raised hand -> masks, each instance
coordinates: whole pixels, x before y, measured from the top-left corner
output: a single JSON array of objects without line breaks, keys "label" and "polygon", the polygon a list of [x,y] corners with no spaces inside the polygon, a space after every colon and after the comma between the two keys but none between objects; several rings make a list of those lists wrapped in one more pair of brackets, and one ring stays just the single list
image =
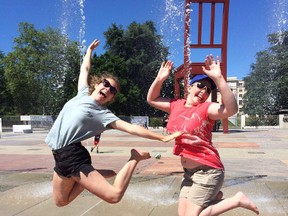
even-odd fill
[{"label": "raised hand", "polygon": [[158,73],[157,77],[161,79],[167,79],[170,74],[171,70],[173,67],[173,62],[169,61],[165,62],[167,63],[163,62],[162,63]]},{"label": "raised hand", "polygon": [[164,142],[168,142],[178,137],[184,133],[181,131],[177,131],[179,132],[176,132],[170,135],[164,136],[165,137],[161,140]]},{"label": "raised hand", "polygon": [[204,73],[209,76],[209,77],[213,79],[216,78],[216,79],[222,75],[220,65],[220,59],[217,55],[217,62],[214,58],[213,55],[207,55],[206,58],[205,63],[205,67],[202,67]]},{"label": "raised hand", "polygon": [[100,43],[101,42],[97,39],[96,39],[89,45],[88,49],[94,50]]}]

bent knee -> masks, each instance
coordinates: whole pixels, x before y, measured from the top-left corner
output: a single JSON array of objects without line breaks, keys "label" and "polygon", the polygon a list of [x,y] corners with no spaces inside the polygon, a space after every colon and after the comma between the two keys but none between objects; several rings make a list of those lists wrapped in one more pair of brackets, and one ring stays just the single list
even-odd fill
[{"label": "bent knee", "polygon": [[113,194],[110,194],[110,196],[104,198],[105,201],[111,204],[115,204],[120,202],[124,194],[125,193],[117,192]]},{"label": "bent knee", "polygon": [[58,200],[54,199],[54,202],[57,207],[63,207],[69,204],[69,202],[67,201],[62,200]]},{"label": "bent knee", "polygon": [[111,197],[106,199],[105,201],[111,204],[115,204],[120,202],[123,196],[114,196],[116,197]]},{"label": "bent knee", "polygon": [[110,200],[105,200],[110,204],[116,204],[120,202],[122,200],[120,199],[108,199]]}]

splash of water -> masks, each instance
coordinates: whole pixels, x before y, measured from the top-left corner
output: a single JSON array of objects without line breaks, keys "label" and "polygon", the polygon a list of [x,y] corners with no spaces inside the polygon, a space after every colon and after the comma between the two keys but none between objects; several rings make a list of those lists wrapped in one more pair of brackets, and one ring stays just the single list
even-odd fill
[{"label": "splash of water", "polygon": [[[155,206],[169,206],[175,204],[178,200],[178,196],[176,197],[171,197],[171,196],[174,192],[173,188],[166,184],[161,184],[158,182],[153,182],[152,184],[139,186],[140,185],[135,185],[131,184],[127,190],[126,195],[125,193],[125,198],[130,200],[131,201],[135,200],[135,202],[140,202],[149,204]],[[138,192],[141,191],[141,193]],[[162,198],[165,197],[165,199]]]},{"label": "splash of water", "polygon": [[84,39],[85,35],[85,30],[86,24],[85,22],[86,18],[84,14],[84,4],[85,0],[78,0],[79,7],[81,16],[81,23],[79,33],[79,42],[81,46],[81,53],[83,57],[84,55],[84,53],[86,49],[85,42],[86,44],[86,40]]},{"label": "splash of water", "polygon": [[[285,37],[285,31],[287,31],[288,26],[287,18],[288,20],[288,1],[286,0],[274,0],[272,3],[272,8],[270,12],[271,12],[270,25],[269,29],[271,33],[276,33],[278,40],[276,40],[275,46],[280,45],[282,45]],[[268,76],[266,79],[270,81],[266,83],[265,83],[268,87],[268,91],[270,91],[266,93],[269,95],[268,99],[269,103],[268,103],[264,106],[271,107],[275,107],[275,106],[277,99],[277,89],[274,88],[275,82],[274,83],[275,78],[275,74],[277,74],[276,70],[274,69],[279,67],[280,61],[277,57],[273,57],[273,59],[270,64],[272,65],[271,69],[269,71]]]},{"label": "splash of water", "polygon": [[[274,31],[276,31],[278,35],[280,45],[281,44],[283,43],[284,36],[283,32],[284,34],[285,29],[287,29],[288,9],[288,1],[286,0],[274,0],[273,4],[273,8],[272,10],[274,19],[272,19]],[[275,24],[276,22],[276,26]]]},{"label": "splash of water", "polygon": [[[80,48],[81,53],[83,56],[83,54],[86,49],[85,42],[86,44],[85,36],[86,18],[84,14],[84,6],[85,0],[80,0],[76,1],[70,0],[62,0],[62,14],[60,18],[61,25],[60,30],[61,28],[61,34],[66,36],[71,39],[77,39],[78,37]],[[78,28],[80,32],[75,32],[77,31]]]},{"label": "splash of water", "polygon": [[[186,51],[188,56],[186,64],[188,65],[192,62],[190,61],[191,57],[191,51],[189,45],[190,43],[191,45],[191,41],[190,36],[189,34],[186,40],[186,44],[189,46],[185,47],[184,46],[184,50],[186,48],[187,50]],[[190,76],[192,73],[192,67],[188,67],[187,75],[186,78],[190,77]],[[187,9],[186,9],[185,13],[189,13],[189,11],[187,11],[187,10],[191,10],[190,11],[191,14],[192,10],[190,7],[190,4],[191,3],[186,3],[188,4],[189,4],[189,5],[187,5],[186,5],[187,7]],[[186,22],[188,23],[184,23],[190,28],[191,20],[191,15],[187,21]],[[189,6],[189,9],[188,8],[188,7]]]},{"label": "splash of water", "polygon": [[24,185],[17,188],[12,189],[10,192],[5,195],[7,199],[14,200],[12,201],[18,204],[24,203],[23,202],[23,200],[30,199],[38,199],[40,200],[44,198],[52,196],[51,195],[53,190],[51,182],[47,182],[35,183],[31,185]]},{"label": "splash of water", "polygon": [[[68,39],[73,40],[79,40],[79,51],[81,55],[79,60],[81,65],[81,63],[84,53],[85,48],[86,50],[84,37],[85,35],[85,23],[84,8],[84,4],[85,0],[61,0],[61,5],[60,26],[60,30],[63,37],[63,42],[62,51],[59,57],[60,57],[62,66],[62,71],[60,77],[57,78],[57,82],[55,85],[58,90],[63,86],[67,71],[68,71],[68,61],[66,57],[67,51],[67,47]],[[78,31],[79,28],[79,33]]]},{"label": "splash of water", "polygon": [[170,53],[169,59],[170,58],[172,58],[176,56],[179,52],[181,47],[183,47],[183,42],[180,46],[179,44],[182,40],[183,36],[184,23],[183,25],[184,15],[183,4],[183,0],[165,0],[165,7],[164,9],[165,13],[160,23],[160,32],[163,37],[163,43],[164,45],[169,47]]},{"label": "splash of water", "polygon": [[[165,0],[165,14],[161,21],[160,30],[161,35],[163,35],[163,44],[169,47],[170,52],[168,58],[174,62],[174,66],[177,67],[183,64],[188,65],[191,63],[191,51],[189,46],[184,46],[184,25],[185,19],[184,12],[190,12],[188,13],[194,12],[190,6],[190,2],[189,5],[184,5],[185,1],[181,0]],[[188,75],[183,78],[188,79],[192,71],[192,67],[188,67],[186,73]],[[185,44],[191,44],[190,34],[186,39]],[[191,15],[187,21],[186,25],[190,26],[191,20]],[[183,57],[179,60],[179,52],[183,53]],[[183,59],[185,52],[187,55],[187,59]],[[180,84],[184,89],[184,80]],[[189,11],[183,11],[186,10],[191,10]]]}]

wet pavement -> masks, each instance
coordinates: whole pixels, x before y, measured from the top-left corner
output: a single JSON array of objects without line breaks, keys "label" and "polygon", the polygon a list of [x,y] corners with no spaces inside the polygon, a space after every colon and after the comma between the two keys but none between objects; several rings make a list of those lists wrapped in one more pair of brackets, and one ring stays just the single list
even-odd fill
[{"label": "wet pavement", "polygon": [[[87,216],[94,215],[108,216],[112,215],[121,216],[164,216],[177,215],[177,206],[181,177],[183,172],[178,157],[172,155],[173,142],[163,143],[133,136],[117,131],[112,130],[104,133],[101,138],[99,152],[91,152],[94,168],[102,170],[113,170],[117,173],[129,158],[131,148],[135,148],[149,151],[152,156],[159,152],[162,156],[159,160],[153,158],[139,163],[135,171],[130,184],[122,200],[117,204],[109,204],[85,191],[70,204],[65,207],[59,208],[54,205],[52,197],[52,173],[54,165],[54,161],[50,150],[44,142],[46,132],[35,132],[28,134],[15,134],[8,132],[3,132],[0,141],[0,215],[7,216],[13,215],[22,216],[28,216],[83,215]],[[288,129],[250,129],[248,130],[231,130],[227,135],[217,131],[213,133],[213,142],[218,149],[226,170],[224,185],[222,189],[225,198],[232,196],[238,191],[243,191],[258,207],[262,216],[288,216]],[[231,216],[256,215],[246,209],[238,208],[222,215]],[[90,150],[92,139],[81,143]],[[162,129],[150,129],[161,134]],[[108,180],[113,182],[113,177]]]}]

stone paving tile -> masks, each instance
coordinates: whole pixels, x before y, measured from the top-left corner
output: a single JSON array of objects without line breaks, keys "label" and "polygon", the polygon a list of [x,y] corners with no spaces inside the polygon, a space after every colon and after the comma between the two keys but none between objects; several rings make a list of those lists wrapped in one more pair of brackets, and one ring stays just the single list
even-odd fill
[{"label": "stone paving tile", "polygon": [[183,169],[181,165],[180,161],[178,157],[162,157],[162,158],[158,160],[154,163],[152,164],[139,174],[146,175],[181,175],[181,177],[183,173]]},{"label": "stone paving tile", "polygon": [[254,142],[214,142],[214,146],[217,148],[259,148],[259,145]]},{"label": "stone paving tile", "polygon": [[[137,138],[118,131],[111,131],[103,136],[100,145],[100,154],[92,153],[93,166],[101,171],[107,174],[112,170],[118,172],[129,158],[131,148],[137,148],[149,151],[152,158],[139,163],[132,178],[126,194],[121,202],[115,205],[108,204],[87,192],[83,192],[75,201],[65,208],[58,208],[53,204],[51,183],[54,161],[50,150],[44,142],[46,133],[22,134],[4,134],[0,140],[0,215],[10,216],[15,215],[20,216],[53,215],[107,215],[168,216],[177,214],[177,202],[181,177],[183,173],[179,158],[172,155],[173,142],[165,143]],[[287,184],[288,178],[288,130],[266,129],[259,130],[244,130],[232,131],[228,134],[222,134],[221,132],[213,133],[213,143],[218,149],[226,170],[226,176],[223,189],[225,197],[229,197],[239,190],[243,190],[259,207],[261,216],[288,216],[288,210]],[[226,216],[245,215],[255,215],[242,209],[238,209],[222,215]],[[89,140],[83,144],[89,149],[93,140]],[[158,160],[153,157],[158,151],[163,156]],[[161,133],[161,129],[152,131]],[[113,177],[108,180],[113,182]]]}]

